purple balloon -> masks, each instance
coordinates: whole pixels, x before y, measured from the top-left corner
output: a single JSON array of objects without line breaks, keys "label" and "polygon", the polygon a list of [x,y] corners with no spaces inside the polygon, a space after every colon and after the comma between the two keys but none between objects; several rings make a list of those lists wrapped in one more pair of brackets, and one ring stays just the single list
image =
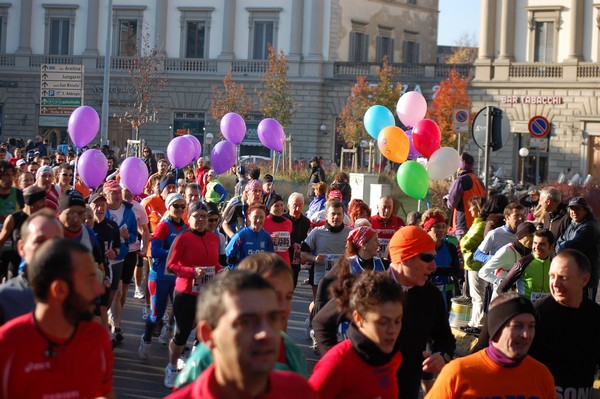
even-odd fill
[{"label": "purple balloon", "polygon": [[108,163],[106,157],[100,150],[95,149],[91,149],[86,151],[78,158],[77,171],[86,185],[92,188],[96,188],[103,182],[106,177],[108,169]]},{"label": "purple balloon", "polygon": [[258,126],[257,130],[259,139],[264,146],[274,151],[279,152],[283,151],[283,146],[285,137],[283,128],[278,121],[272,118],[266,118],[261,121]]},{"label": "purple balloon", "polygon": [[412,137],[412,128],[406,130],[405,133],[408,137],[410,146],[409,151],[408,160],[413,160],[418,158],[422,156],[416,148],[415,148]]},{"label": "purple balloon", "polygon": [[184,136],[180,136],[171,140],[167,148],[167,157],[169,161],[175,168],[180,169],[184,167],[193,161],[193,158],[195,149],[193,143]]},{"label": "purple balloon", "polygon": [[138,195],[143,192],[147,182],[149,174],[148,175],[148,170],[145,164],[140,158],[134,157],[127,157],[122,163],[119,170],[121,180],[127,189],[129,189],[133,194]]},{"label": "purple balloon", "polygon": [[194,154],[192,160],[195,160],[199,158],[201,153],[201,144],[197,137],[196,137],[192,135],[189,134],[182,136],[188,139],[193,144],[194,148]]},{"label": "purple balloon", "polygon": [[237,157],[237,153],[235,145],[229,141],[225,140],[222,140],[214,146],[211,152],[211,162],[214,170],[217,174],[221,174],[227,171],[235,164]]},{"label": "purple balloon", "polygon": [[95,138],[100,126],[100,122],[98,114],[95,109],[89,106],[80,106],[73,111],[68,120],[68,132],[72,140],[76,147],[83,147],[90,143]]},{"label": "purple balloon", "polygon": [[220,122],[220,129],[223,135],[227,140],[235,145],[239,145],[243,140],[245,136],[246,132],[246,125],[244,120],[239,114],[230,112],[223,117]]}]

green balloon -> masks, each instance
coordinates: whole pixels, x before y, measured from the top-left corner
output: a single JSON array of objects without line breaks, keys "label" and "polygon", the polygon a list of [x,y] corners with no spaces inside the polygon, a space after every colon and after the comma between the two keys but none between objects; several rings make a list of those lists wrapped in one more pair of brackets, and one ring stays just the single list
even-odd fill
[{"label": "green balloon", "polygon": [[409,196],[415,199],[420,200],[424,199],[429,189],[429,176],[427,170],[419,163],[415,161],[406,161],[399,166],[396,178],[397,182],[402,191],[406,193]]}]

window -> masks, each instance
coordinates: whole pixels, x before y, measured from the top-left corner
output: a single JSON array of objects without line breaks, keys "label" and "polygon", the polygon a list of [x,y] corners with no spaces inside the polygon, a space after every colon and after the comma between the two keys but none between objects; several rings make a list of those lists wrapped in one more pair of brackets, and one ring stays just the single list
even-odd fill
[{"label": "window", "polygon": [[282,10],[281,8],[245,8],[249,13],[250,38],[249,47],[249,58],[259,60],[268,58],[268,44],[277,49],[277,35],[278,31],[279,15]]},{"label": "window", "polygon": [[363,22],[352,21],[352,31],[350,32],[350,36],[349,61],[354,62],[368,62],[369,37],[366,31],[367,24]]},{"label": "window", "polygon": [[6,53],[6,33],[8,18],[8,9],[11,5],[4,3],[0,5],[0,53]]},{"label": "window", "polygon": [[417,40],[418,33],[405,31],[404,34],[405,37],[403,43],[403,63],[410,64],[419,63],[419,53],[420,45]]},{"label": "window", "polygon": [[263,59],[263,60],[268,58],[268,45],[273,45],[273,22],[255,22],[254,27],[253,54],[252,58],[255,59]]},{"label": "window", "polygon": [[137,38],[138,28],[136,20],[119,20],[119,29],[117,33],[118,37],[118,41],[117,56],[134,56],[137,52]]},{"label": "window", "polygon": [[553,34],[554,26],[553,22],[535,22],[535,34],[534,57],[534,62],[550,63],[554,61],[554,36]]},{"label": "window", "polygon": [[68,55],[72,54],[73,42],[73,35],[75,19],[75,12],[78,7],[77,5],[64,5],[44,4],[45,14],[45,53],[52,55]]},{"label": "window", "polygon": [[55,55],[69,55],[69,33],[70,23],[69,19],[63,18],[55,18],[51,19],[50,32],[50,41],[49,45],[48,54]]},{"label": "window", "polygon": [[534,6],[527,7],[528,13],[529,41],[529,51],[528,56],[529,62],[551,63],[556,62],[558,39],[557,30],[560,27],[562,6]]},{"label": "window", "polygon": [[126,57],[134,56],[139,53],[140,47],[141,34],[143,17],[143,13],[146,7],[144,6],[113,6],[113,53],[115,56]]},{"label": "window", "polygon": [[177,7],[181,14],[181,44],[180,53],[182,58],[208,58],[209,38],[211,15],[215,8],[185,7]]},{"label": "window", "polygon": [[383,60],[384,56],[387,56],[388,62],[392,63],[394,59],[394,40],[392,37],[392,28],[385,28],[379,27],[379,35],[376,39],[376,61],[380,64]]}]

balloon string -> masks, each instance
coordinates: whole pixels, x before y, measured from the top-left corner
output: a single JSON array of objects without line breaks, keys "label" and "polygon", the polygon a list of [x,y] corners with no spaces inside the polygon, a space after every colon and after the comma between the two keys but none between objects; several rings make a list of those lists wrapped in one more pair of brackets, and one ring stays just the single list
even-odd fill
[{"label": "balloon string", "polygon": [[75,163],[74,165],[73,182],[73,188],[77,187],[76,186],[77,172],[78,161],[80,156],[78,155],[76,155]]}]

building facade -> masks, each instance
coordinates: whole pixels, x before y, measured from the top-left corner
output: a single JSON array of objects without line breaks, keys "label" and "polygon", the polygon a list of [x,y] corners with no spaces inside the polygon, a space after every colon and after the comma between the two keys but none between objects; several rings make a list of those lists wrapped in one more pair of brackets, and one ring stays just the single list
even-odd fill
[{"label": "building facade", "polygon": [[[470,91],[474,113],[486,106],[500,107],[509,118],[511,134],[505,146],[492,154],[491,164],[494,168],[503,167],[508,177],[519,180],[523,172],[526,182],[554,182],[561,173],[568,175],[578,174],[584,178],[589,174],[597,185],[600,180],[600,5],[590,0],[482,0],[479,57],[476,63],[476,74]],[[549,135],[542,137],[539,122],[544,123],[540,116],[550,123]],[[529,155],[525,157],[518,156],[521,148],[527,148]],[[530,134],[530,122],[536,135]],[[469,149],[477,152],[472,143]]]},{"label": "building facade", "polygon": [[[15,0],[0,3],[0,94],[2,137],[20,136],[26,138],[40,134],[56,145],[67,138],[65,109],[72,103],[45,97],[50,95],[42,86],[45,82],[41,68],[50,65],[83,65],[81,91],[54,90],[65,97],[83,98],[83,104],[92,106],[101,114],[102,105],[104,64],[109,41],[111,49],[108,118],[108,140],[121,148],[132,134],[131,124],[120,117],[133,107],[133,95],[128,70],[145,42],[165,55],[163,68],[167,86],[156,96],[161,108],[140,130],[140,137],[156,150],[163,150],[174,135],[188,131],[201,139],[206,154],[211,146],[206,140],[208,133],[218,138],[218,125],[209,112],[213,86],[222,87],[223,76],[231,70],[235,82],[244,84],[248,94],[255,98],[266,68],[267,44],[284,51],[289,61],[288,77],[295,99],[300,105],[285,133],[293,139],[293,158],[307,158],[318,154],[327,160],[334,160],[341,144],[335,134],[336,120],[358,75],[369,75],[372,82],[383,57],[387,56],[398,70],[405,90],[420,90],[429,100],[434,96],[436,85],[447,76],[450,66],[436,64],[438,0],[205,0],[114,0],[109,21],[108,0],[61,0],[50,2],[42,0]],[[259,142],[255,128],[262,118],[257,100],[255,110],[247,121],[248,133],[240,149],[241,155],[271,155]],[[108,25],[113,33],[107,42]]]}]

